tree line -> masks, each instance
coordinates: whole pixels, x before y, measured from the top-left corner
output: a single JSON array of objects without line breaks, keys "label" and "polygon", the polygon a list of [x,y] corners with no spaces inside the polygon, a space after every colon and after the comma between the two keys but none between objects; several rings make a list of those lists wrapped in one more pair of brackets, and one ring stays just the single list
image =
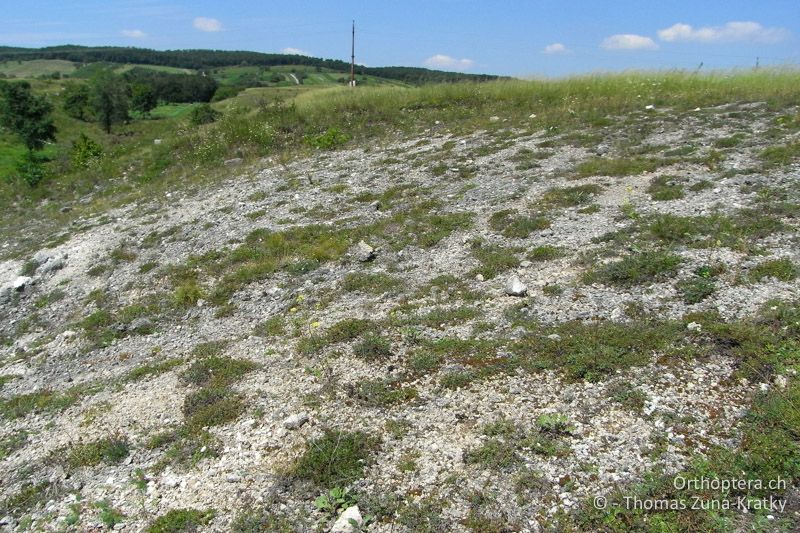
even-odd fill
[{"label": "tree line", "polygon": [[[81,63],[107,62],[114,63],[130,63],[165,66],[192,69],[201,71],[219,67],[243,65],[266,66],[291,65],[318,67],[343,72],[349,72],[351,66],[345,61],[297,55],[263,53],[246,51],[190,50],[159,51],[147,49],[126,47],[87,47],[69,45],[35,49],[23,48],[0,47],[0,61],[42,59],[58,59]],[[358,65],[357,70],[359,74],[398,80],[411,84],[444,83],[467,81],[487,81],[499,78],[493,75],[457,73],[411,67],[366,67]]]}]

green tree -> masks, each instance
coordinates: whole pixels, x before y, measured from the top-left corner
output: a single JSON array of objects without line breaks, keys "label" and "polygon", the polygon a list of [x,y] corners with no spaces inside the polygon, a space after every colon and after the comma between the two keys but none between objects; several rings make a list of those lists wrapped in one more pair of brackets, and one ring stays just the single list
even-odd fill
[{"label": "green tree", "polygon": [[139,112],[142,116],[146,116],[156,107],[158,102],[156,93],[152,87],[146,84],[136,83],[131,86],[131,108],[135,111]]},{"label": "green tree", "polygon": [[33,94],[30,84],[26,82],[18,82],[16,83],[3,83],[0,87],[0,124],[18,136],[23,142],[30,152],[43,149],[46,142],[55,140],[56,129],[51,114],[53,107],[44,97]]},{"label": "green tree", "polygon": [[90,98],[91,96],[90,89],[86,84],[70,83],[65,88],[62,94],[63,100],[63,109],[71,117],[81,120],[87,120],[90,109]]},{"label": "green tree", "polygon": [[111,133],[112,125],[126,121],[129,117],[129,88],[127,84],[122,78],[107,70],[103,70],[97,73],[90,82],[91,91],[90,102],[93,112],[107,133]]}]

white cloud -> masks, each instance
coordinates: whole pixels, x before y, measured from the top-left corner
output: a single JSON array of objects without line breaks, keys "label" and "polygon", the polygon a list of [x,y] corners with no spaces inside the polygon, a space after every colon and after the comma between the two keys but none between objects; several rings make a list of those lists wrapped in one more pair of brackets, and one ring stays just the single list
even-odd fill
[{"label": "white cloud", "polygon": [[281,48],[281,53],[285,54],[294,55],[300,55],[309,56],[311,55],[307,52],[301,49],[291,47],[287,47],[282,49]]},{"label": "white cloud", "polygon": [[740,41],[766,43],[774,43],[786,39],[789,34],[788,30],[776,27],[767,28],[756,22],[750,21],[732,21],[722,26],[693,28],[690,24],[678,23],[668,28],[658,31],[659,38],[664,41],[671,42],[689,41],[706,43],[729,42]]},{"label": "white cloud", "polygon": [[658,49],[658,45],[649,37],[633,34],[616,34],[604,39],[600,47],[612,50],[653,50]]},{"label": "white cloud", "polygon": [[141,30],[137,29],[132,30],[122,30],[121,33],[123,36],[131,38],[140,39],[147,37],[147,34]]},{"label": "white cloud", "polygon": [[561,43],[554,43],[548,45],[544,47],[542,53],[547,54],[564,54],[570,51]]},{"label": "white cloud", "polygon": [[193,20],[193,26],[197,29],[206,32],[218,32],[222,30],[222,25],[220,21],[216,19],[212,18],[198,17]]},{"label": "white cloud", "polygon": [[424,62],[425,66],[437,68],[461,69],[466,70],[472,68],[474,65],[474,61],[469,59],[458,59],[442,54],[438,54],[428,58]]}]

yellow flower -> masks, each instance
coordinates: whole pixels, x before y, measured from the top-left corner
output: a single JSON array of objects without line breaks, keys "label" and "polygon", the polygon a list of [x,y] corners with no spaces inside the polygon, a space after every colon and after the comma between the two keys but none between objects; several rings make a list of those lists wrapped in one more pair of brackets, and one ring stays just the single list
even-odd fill
[{"label": "yellow flower", "polygon": [[297,312],[297,308],[295,307],[293,307],[289,309],[289,313],[295,313]]},{"label": "yellow flower", "polygon": [[318,321],[314,321],[316,322],[312,322],[311,325],[312,328],[316,328],[320,327],[320,322]]}]

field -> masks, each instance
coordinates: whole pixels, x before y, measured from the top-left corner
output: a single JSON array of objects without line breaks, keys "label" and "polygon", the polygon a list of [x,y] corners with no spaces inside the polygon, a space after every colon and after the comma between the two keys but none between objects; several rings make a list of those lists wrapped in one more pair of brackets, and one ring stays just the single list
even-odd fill
[{"label": "field", "polygon": [[[123,526],[130,531],[328,532],[344,511],[358,505],[360,530],[377,533],[476,532],[785,532],[797,530],[800,505],[800,380],[800,73],[787,69],[705,74],[643,72],[537,81],[504,81],[423,86],[317,87],[334,73],[308,71],[307,84],[249,88],[211,106],[221,114],[207,125],[189,124],[194,104],[163,106],[109,134],[57,112],[59,140],[49,148],[53,172],[34,190],[12,181],[0,189],[0,397],[0,518],[16,530],[90,530]],[[89,168],[76,168],[67,161],[71,142],[82,130],[102,144],[105,153]],[[225,77],[286,75],[293,68],[232,67],[214,74]],[[626,503],[634,499],[708,504],[698,509],[641,509]],[[745,481],[725,490],[675,484],[701,478]],[[60,81],[37,79],[35,89],[58,103]],[[8,167],[18,142],[0,137],[0,166]],[[18,290],[4,284],[22,275],[30,278]],[[749,510],[712,506],[739,501]]]},{"label": "field", "polygon": [[57,73],[64,74],[69,74],[75,71],[76,67],[72,62],[63,60],[34,60],[30,61],[8,61],[0,63],[0,73],[10,77],[23,78],[33,78],[41,76],[46,76]]}]

